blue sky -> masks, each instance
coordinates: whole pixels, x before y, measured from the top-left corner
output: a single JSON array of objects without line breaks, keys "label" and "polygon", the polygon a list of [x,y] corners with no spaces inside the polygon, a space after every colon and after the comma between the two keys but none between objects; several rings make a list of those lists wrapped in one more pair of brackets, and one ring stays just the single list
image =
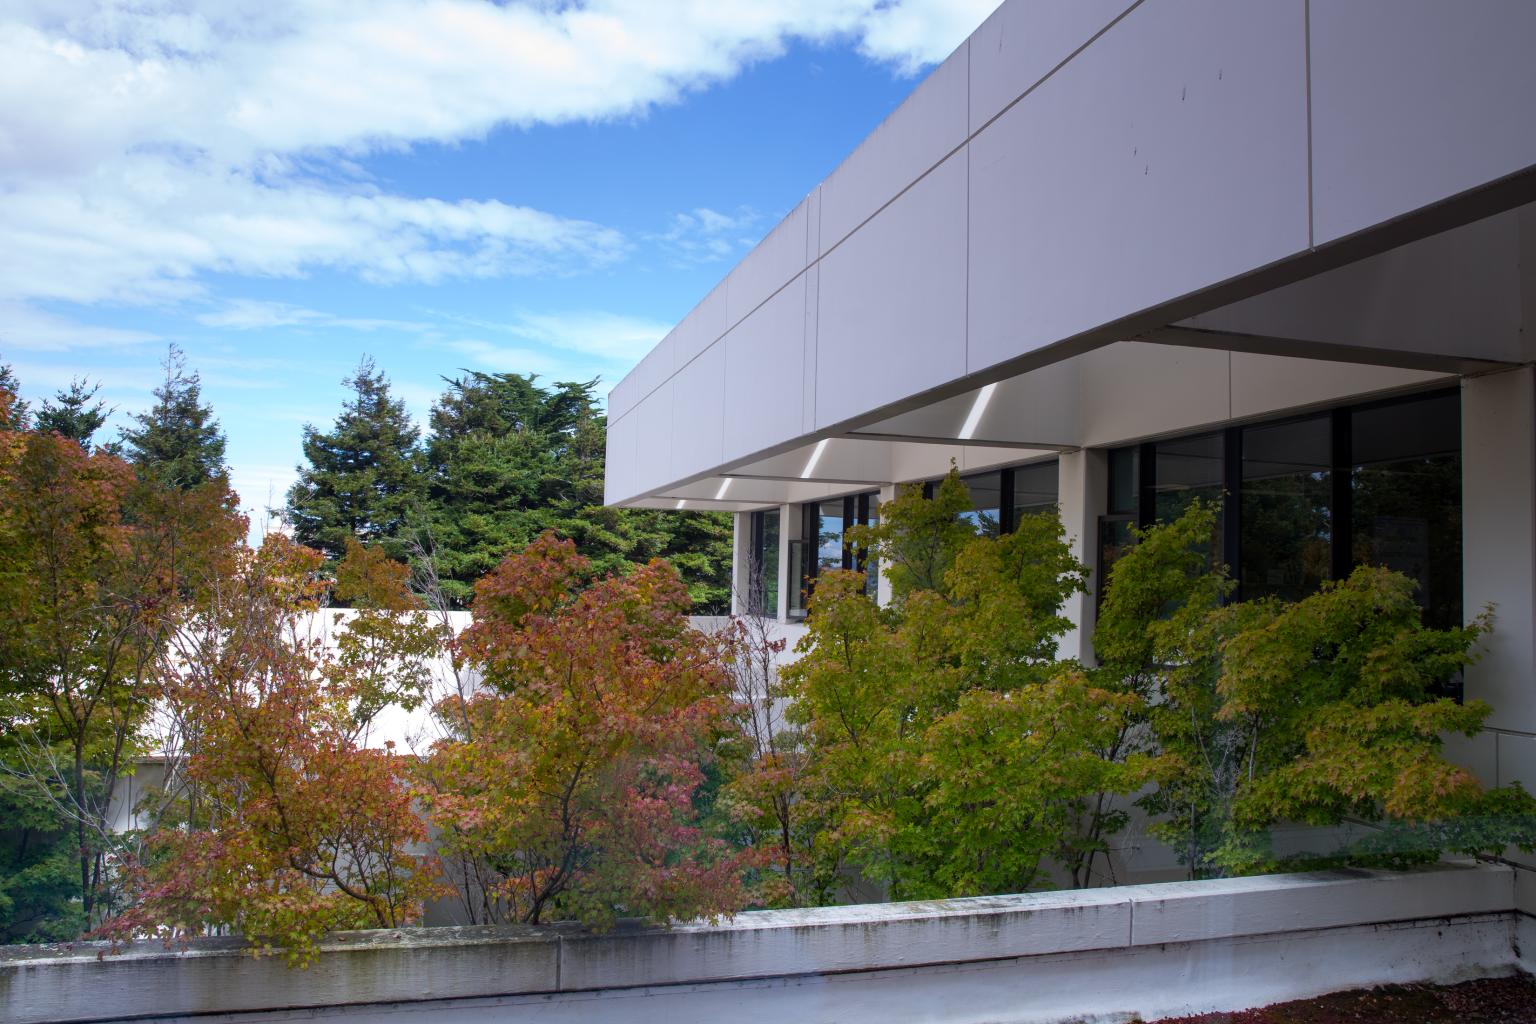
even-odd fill
[{"label": "blue sky", "polygon": [[493,4],[480,0],[12,0],[0,18],[0,351],[33,402],[82,375],[119,411],[107,434],[148,403],[168,342],[183,347],[228,435],[233,479],[248,509],[280,502],[298,461],[301,425],[329,423],[344,396],[341,382],[365,352],[376,358],[421,424],[443,381],[461,368],[538,373],[548,379],[617,379],[909,92],[921,74],[980,24],[995,0],[531,0]]}]

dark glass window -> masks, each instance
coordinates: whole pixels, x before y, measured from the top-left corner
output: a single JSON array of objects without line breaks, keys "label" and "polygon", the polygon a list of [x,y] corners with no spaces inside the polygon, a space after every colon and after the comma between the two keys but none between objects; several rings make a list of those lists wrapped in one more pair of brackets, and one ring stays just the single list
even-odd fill
[{"label": "dark glass window", "polygon": [[817,574],[836,569],[854,569],[867,571],[869,592],[874,594],[876,572],[866,568],[860,555],[854,550],[848,532],[850,527],[877,522],[878,493],[864,493],[802,505],[802,535],[806,540],[792,542],[792,564],[803,565],[798,574],[803,583],[791,604],[791,615],[803,614]]},{"label": "dark glass window", "polygon": [[845,501],[841,498],[820,502],[816,507],[815,528],[816,567],[818,571],[845,568],[845,527],[850,524],[845,516]]},{"label": "dark glass window", "polygon": [[1108,490],[1108,514],[1113,515],[1129,515],[1134,517],[1138,510],[1138,497],[1137,472],[1138,450],[1135,446],[1111,450],[1108,454],[1109,473]]},{"label": "dark glass window", "polygon": [[1105,592],[1104,582],[1108,581],[1115,562],[1127,552],[1135,542],[1132,531],[1139,524],[1140,514],[1139,471],[1140,449],[1136,445],[1112,450],[1107,453],[1108,468],[1107,513],[1099,519],[1098,563],[1095,573],[1095,599],[1101,602]]},{"label": "dark glass window", "polygon": [[988,536],[996,536],[1001,532],[1003,520],[1003,490],[1001,473],[995,471],[973,475],[962,478],[971,495],[972,510],[962,515],[976,527],[978,533]]},{"label": "dark glass window", "polygon": [[748,567],[749,581],[747,592],[749,596],[748,614],[777,616],[780,527],[780,511],[775,509],[752,512],[750,558]]},{"label": "dark glass window", "polygon": [[1273,596],[1294,600],[1314,592],[1322,581],[1340,576],[1359,564],[1380,564],[1416,579],[1427,625],[1443,629],[1460,624],[1462,617],[1460,395],[1454,391],[1334,410],[1324,414],[1109,450],[1107,512],[1100,520],[1098,577],[1102,580],[1132,542],[1133,525],[1172,521],[1197,498],[1224,503],[1214,553],[1234,566],[1242,598]]},{"label": "dark glass window", "polygon": [[1460,407],[1458,393],[1450,393],[1417,400],[1363,408],[1353,412],[1351,427],[1351,563],[1382,565],[1416,579],[1427,625],[1438,628],[1459,626],[1462,614]]},{"label": "dark glass window", "polygon": [[1244,599],[1271,595],[1290,600],[1306,597],[1331,576],[1333,523],[1332,506],[1332,444],[1331,417],[1324,415],[1277,424],[1245,428],[1242,433],[1241,548],[1240,582]]},{"label": "dark glass window", "polygon": [[1011,530],[1017,525],[1020,515],[1055,511],[1059,501],[1059,464],[1055,459],[1047,462],[1035,463],[1016,467],[1011,471],[1012,481],[1012,500],[1006,527]]},{"label": "dark glass window", "polygon": [[[1213,505],[1221,505],[1224,495],[1225,446],[1223,434],[1217,433],[1159,442],[1154,446],[1155,467],[1152,476],[1152,498],[1155,522],[1164,523],[1178,519],[1197,498]],[[1211,553],[1218,558],[1223,549],[1222,525],[1218,517]]]}]

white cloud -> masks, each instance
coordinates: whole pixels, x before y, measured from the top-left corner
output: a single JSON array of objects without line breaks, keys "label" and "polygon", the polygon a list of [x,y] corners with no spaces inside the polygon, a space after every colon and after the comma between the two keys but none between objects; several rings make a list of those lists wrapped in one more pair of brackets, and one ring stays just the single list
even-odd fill
[{"label": "white cloud", "polygon": [[429,329],[429,325],[418,322],[388,319],[344,317],[329,313],[278,302],[244,299],[235,299],[224,304],[216,310],[196,316],[196,321],[206,326],[239,330],[255,330],[290,327],[338,328],[365,331],[387,330],[417,332]]},{"label": "white cloud", "polygon": [[675,214],[667,231],[652,238],[674,257],[683,263],[698,263],[726,261],[759,241],[764,217],[745,206],[731,215],[701,207],[689,212]]},{"label": "white cloud", "polygon": [[627,244],[620,233],[599,225],[493,201],[447,201],[383,195],[358,188],[344,190],[300,180],[267,181],[258,174],[135,154],[105,166],[84,180],[29,180],[0,194],[0,298],[132,302],[182,299],[202,293],[199,275],[207,272],[287,278],[320,269],[345,271],[377,283],[554,273],[607,264],[623,256]]},{"label": "white cloud", "polygon": [[157,334],[144,331],[87,324],[49,313],[21,303],[0,301],[0,353],[9,351],[56,352],[84,348],[120,347],[161,340]]},{"label": "white cloud", "polygon": [[504,321],[496,322],[439,313],[446,322],[465,330],[434,343],[468,357],[473,366],[499,372],[534,372],[546,381],[588,379],[595,375],[611,383],[617,380],[667,333],[671,326],[657,321],[596,311],[536,312],[522,311]]},{"label": "white cloud", "polygon": [[906,74],[915,74],[926,65],[943,61],[999,4],[999,0],[907,0],[880,5],[863,19],[859,49],[868,56],[895,64]]},{"label": "white cloud", "polygon": [[[748,63],[776,55],[790,39],[852,38],[867,55],[909,70],[945,55],[981,19],[992,0],[603,0],[494,3],[466,0],[11,0],[0,20],[0,297],[76,301],[172,301],[200,294],[207,273],[288,277],[328,268],[380,282],[567,272],[620,259],[627,245],[617,231],[507,203],[386,195],[359,176],[355,158],[380,150],[479,138],[494,127],[634,116],[732,76]],[[705,255],[727,235],[694,249]]]}]

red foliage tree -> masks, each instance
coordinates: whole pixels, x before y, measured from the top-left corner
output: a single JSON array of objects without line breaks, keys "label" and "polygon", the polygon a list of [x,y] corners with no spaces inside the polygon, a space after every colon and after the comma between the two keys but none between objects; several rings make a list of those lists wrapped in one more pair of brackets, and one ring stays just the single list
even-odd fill
[{"label": "red foliage tree", "polygon": [[137,904],[102,930],[115,939],[150,933],[168,941],[230,926],[258,943],[285,947],[291,960],[305,963],[320,935],[335,928],[396,926],[418,919],[424,899],[436,893],[436,861],[416,851],[428,838],[425,824],[414,811],[406,763],[390,749],[368,749],[358,742],[374,713],[392,702],[419,698],[426,679],[419,667],[430,629],[425,618],[399,614],[408,600],[401,578],[361,549],[353,552],[340,573],[351,594],[367,602],[331,649],[304,628],[327,591],[318,574],[324,556],[274,535],[223,578],[177,636],[176,656],[165,674],[166,692],[190,744],[182,825],[151,835],[146,856],[131,867]]},{"label": "red foliage tree", "polygon": [[742,879],[750,858],[706,834],[698,807],[707,772],[731,726],[730,680],[713,638],[689,627],[687,590],[671,567],[657,559],[626,576],[610,576],[582,585],[591,567],[572,544],[546,533],[523,552],[511,556],[476,586],[475,622],[460,639],[457,655],[483,673],[483,685],[470,699],[451,698],[436,709],[451,737],[437,743],[427,769],[426,803],[446,851],[471,867],[463,896],[478,920],[538,922],[554,915],[603,926],[621,915],[663,920],[730,913],[748,902]]}]

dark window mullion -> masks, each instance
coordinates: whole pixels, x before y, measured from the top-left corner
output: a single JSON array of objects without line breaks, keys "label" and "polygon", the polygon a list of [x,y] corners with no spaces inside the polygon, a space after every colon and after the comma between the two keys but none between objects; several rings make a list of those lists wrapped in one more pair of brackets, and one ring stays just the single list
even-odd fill
[{"label": "dark window mullion", "polygon": [[1332,444],[1331,489],[1331,575],[1334,580],[1345,580],[1353,570],[1353,457],[1351,409],[1335,409],[1331,415]]},{"label": "dark window mullion", "polygon": [[848,541],[847,531],[849,526],[857,523],[857,514],[858,498],[854,496],[848,496],[843,499],[843,510],[841,544],[841,567],[846,570],[855,568],[853,552],[852,548]]},{"label": "dark window mullion", "polygon": [[1239,588],[1232,597],[1240,598],[1242,476],[1242,428],[1231,427],[1224,431],[1223,456],[1223,485],[1224,497],[1221,513],[1222,550],[1221,557],[1233,578],[1238,580]]},{"label": "dark window mullion", "polygon": [[1144,530],[1156,524],[1156,445],[1151,442],[1140,444],[1136,463],[1138,504],[1137,513],[1138,526]]},{"label": "dark window mullion", "polygon": [[999,509],[999,533],[1009,533],[1013,531],[1016,525],[1014,518],[1014,498],[1015,472],[1013,468],[1004,468],[999,475],[1000,486]]}]

